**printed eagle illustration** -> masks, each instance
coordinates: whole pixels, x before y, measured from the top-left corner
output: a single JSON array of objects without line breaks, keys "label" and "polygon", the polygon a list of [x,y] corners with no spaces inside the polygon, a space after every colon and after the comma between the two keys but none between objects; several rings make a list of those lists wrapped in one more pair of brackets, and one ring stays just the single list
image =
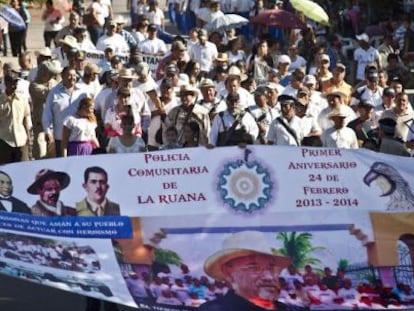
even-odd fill
[{"label": "printed eagle illustration", "polygon": [[414,210],[414,198],[409,185],[405,179],[404,180],[397,170],[388,164],[381,162],[375,162],[371,167],[369,172],[365,175],[363,180],[366,185],[370,186],[373,181],[375,181],[382,191],[382,197],[390,196],[390,199],[387,204],[387,210],[398,211],[407,211]]}]

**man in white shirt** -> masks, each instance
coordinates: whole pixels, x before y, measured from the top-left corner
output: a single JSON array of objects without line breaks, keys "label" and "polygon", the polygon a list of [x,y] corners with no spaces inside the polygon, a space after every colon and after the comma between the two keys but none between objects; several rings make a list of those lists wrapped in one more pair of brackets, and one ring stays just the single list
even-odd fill
[{"label": "man in white shirt", "polygon": [[148,32],[148,38],[140,43],[138,47],[138,50],[143,53],[152,55],[163,56],[167,52],[167,48],[163,40],[159,39],[157,36],[157,26],[153,24],[149,24],[147,32]]},{"label": "man in white shirt", "polygon": [[322,143],[324,147],[333,148],[338,148],[355,149],[359,148],[357,138],[355,132],[350,128],[346,127],[346,119],[348,114],[346,109],[344,105],[340,105],[339,107],[335,109],[329,114],[329,118],[334,122],[334,126],[327,129],[322,133],[321,138]]},{"label": "man in white shirt", "polygon": [[268,144],[273,145],[273,144],[278,145],[300,146],[302,138],[302,120],[296,116],[295,111],[296,98],[288,95],[280,95],[279,99],[281,106],[281,111],[282,115],[274,120],[271,124],[267,136]]},{"label": "man in white shirt", "polygon": [[46,140],[49,143],[55,141],[56,156],[61,156],[62,154],[61,146],[63,123],[67,116],[75,115],[80,100],[86,96],[86,94],[83,89],[76,85],[76,81],[77,77],[75,69],[67,67],[65,67],[62,73],[62,82],[51,89],[46,100],[45,107],[43,111],[42,120],[43,129],[45,130]]},{"label": "man in white shirt", "polygon": [[193,45],[190,50],[189,53],[191,59],[199,63],[201,68],[201,71],[207,73],[213,68],[214,60],[218,57],[218,53],[216,45],[208,41],[207,31],[204,29],[200,29],[198,32],[198,36],[199,42]]},{"label": "man in white shirt", "polygon": [[356,115],[354,111],[348,106],[344,104],[344,100],[346,96],[343,92],[339,91],[332,91],[326,95],[328,103],[328,107],[321,110],[318,117],[318,122],[322,130],[325,130],[331,127],[333,123],[329,116],[331,112],[341,106],[343,110],[347,112],[347,115],[345,121],[346,125],[351,121],[355,119]]},{"label": "man in white shirt", "polygon": [[117,33],[116,32],[116,28],[117,24],[114,20],[110,20],[107,24],[107,30],[106,34],[105,34],[99,38],[96,47],[98,50],[103,51],[108,47],[112,47],[116,55],[117,54],[122,54],[129,53],[129,47],[125,40],[123,36]]},{"label": "man in white shirt", "polygon": [[377,68],[380,68],[380,64],[379,62],[380,58],[378,50],[371,46],[369,42],[369,36],[365,33],[364,33],[356,37],[360,46],[354,52],[354,59],[356,68],[355,69],[356,77],[356,81],[360,81],[364,80],[364,74],[365,68],[368,63],[377,63]]},{"label": "man in white shirt", "polygon": [[257,124],[251,114],[245,112],[240,103],[240,95],[237,93],[231,93],[226,97],[227,110],[221,112],[215,116],[212,125],[209,138],[209,144],[217,146],[225,146],[236,145],[240,143],[252,143],[258,137],[259,131]]}]

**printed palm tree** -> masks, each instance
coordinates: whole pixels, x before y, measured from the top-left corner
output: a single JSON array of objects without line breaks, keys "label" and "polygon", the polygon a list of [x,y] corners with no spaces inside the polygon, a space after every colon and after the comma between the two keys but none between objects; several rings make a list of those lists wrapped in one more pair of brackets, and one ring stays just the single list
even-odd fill
[{"label": "printed palm tree", "polygon": [[159,263],[160,264],[169,265],[169,264],[178,266],[182,263],[182,259],[180,257],[176,252],[169,250],[159,248],[155,250],[155,262]]},{"label": "printed palm tree", "polygon": [[319,246],[312,246],[312,241],[313,234],[305,232],[304,233],[290,232],[283,232],[277,234],[276,239],[282,241],[283,245],[279,250],[273,249],[272,248],[272,252],[276,254],[281,254],[285,256],[289,256],[297,269],[304,268],[306,264],[313,265],[319,264],[322,262],[317,258],[309,256],[314,252],[320,250],[325,250],[325,247]]},{"label": "printed palm tree", "polygon": [[346,270],[349,264],[349,261],[346,259],[340,259],[338,262],[337,266],[337,270],[347,271]]}]

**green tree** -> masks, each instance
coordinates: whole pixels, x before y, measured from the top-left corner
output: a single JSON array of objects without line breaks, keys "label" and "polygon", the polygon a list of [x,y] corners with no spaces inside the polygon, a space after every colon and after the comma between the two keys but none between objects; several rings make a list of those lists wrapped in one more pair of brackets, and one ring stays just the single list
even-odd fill
[{"label": "green tree", "polygon": [[293,264],[298,268],[304,268],[304,266],[308,264],[313,265],[319,264],[322,262],[317,258],[311,256],[312,253],[319,250],[325,250],[325,247],[319,246],[312,246],[312,234],[306,232],[302,233],[292,232],[283,232],[277,234],[276,239],[282,241],[283,245],[279,250],[273,249],[272,248],[272,252],[276,254],[278,253],[291,258]]},{"label": "green tree", "polygon": [[347,259],[341,259],[338,261],[337,270],[347,271],[346,270],[347,266],[348,268],[349,262]]},{"label": "green tree", "polygon": [[169,265],[169,264],[178,266],[182,263],[182,259],[180,257],[176,252],[169,250],[159,248],[155,250],[155,262],[159,263],[160,264]]}]

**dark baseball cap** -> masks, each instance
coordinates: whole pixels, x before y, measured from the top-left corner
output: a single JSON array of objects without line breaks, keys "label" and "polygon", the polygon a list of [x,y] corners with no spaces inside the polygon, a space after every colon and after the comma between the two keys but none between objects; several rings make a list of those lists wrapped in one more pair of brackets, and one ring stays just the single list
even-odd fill
[{"label": "dark baseball cap", "polygon": [[386,87],[383,91],[383,96],[391,97],[395,97],[396,95],[396,94],[395,90],[391,87]]},{"label": "dark baseball cap", "polygon": [[376,70],[372,70],[367,73],[367,80],[371,82],[377,82],[379,77],[378,76],[378,72]]}]

